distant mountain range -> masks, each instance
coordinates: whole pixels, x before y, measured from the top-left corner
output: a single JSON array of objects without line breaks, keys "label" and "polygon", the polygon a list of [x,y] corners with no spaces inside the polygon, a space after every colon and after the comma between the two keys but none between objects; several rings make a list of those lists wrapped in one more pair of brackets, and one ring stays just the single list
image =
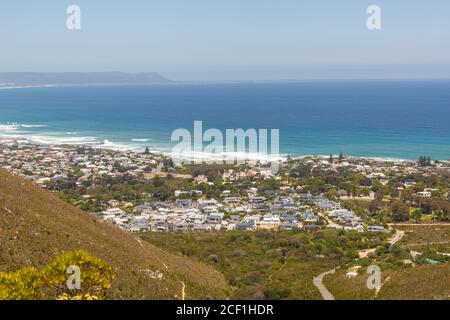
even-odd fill
[{"label": "distant mountain range", "polygon": [[171,81],[154,72],[136,73],[135,74],[120,72],[73,72],[53,73],[31,72],[7,72],[5,73],[0,73],[0,86],[30,86],[53,85],[128,85],[138,85],[162,83],[169,83]]}]

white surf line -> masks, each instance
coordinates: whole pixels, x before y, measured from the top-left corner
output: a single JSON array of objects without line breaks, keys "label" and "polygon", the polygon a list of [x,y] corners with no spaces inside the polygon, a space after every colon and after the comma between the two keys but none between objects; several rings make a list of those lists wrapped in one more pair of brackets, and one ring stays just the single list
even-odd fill
[{"label": "white surf line", "polygon": [[13,85],[11,86],[0,86],[0,90],[6,90],[19,89],[23,89],[40,88],[48,88],[57,87],[57,85],[21,85]]}]

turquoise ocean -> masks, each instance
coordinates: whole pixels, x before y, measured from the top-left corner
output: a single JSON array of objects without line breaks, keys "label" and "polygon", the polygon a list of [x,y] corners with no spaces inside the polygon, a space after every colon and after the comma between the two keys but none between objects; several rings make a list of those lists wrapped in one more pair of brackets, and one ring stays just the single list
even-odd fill
[{"label": "turquoise ocean", "polygon": [[343,153],[347,155],[384,158],[416,159],[421,155],[428,155],[435,159],[450,159],[450,81],[347,81],[333,82],[322,81],[318,82],[264,83],[184,83],[144,86],[85,86],[0,89],[0,137],[24,138],[33,143],[46,144],[86,144],[118,149],[143,149],[147,146],[153,150],[168,151],[175,145],[171,141],[171,132],[179,127],[193,131],[194,120],[202,120],[204,129],[216,128],[225,133],[225,129],[280,129],[280,152],[285,155],[325,155]]}]

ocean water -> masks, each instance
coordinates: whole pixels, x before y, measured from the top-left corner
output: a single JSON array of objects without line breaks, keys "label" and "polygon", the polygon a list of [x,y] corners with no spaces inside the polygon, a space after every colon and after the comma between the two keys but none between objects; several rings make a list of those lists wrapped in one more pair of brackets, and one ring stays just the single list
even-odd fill
[{"label": "ocean water", "polygon": [[294,156],[317,154],[325,155],[342,153],[355,156],[407,159],[416,159],[421,155],[429,155],[434,159],[450,159],[450,81],[368,81],[350,82],[186,84],[135,86],[51,87],[0,90],[0,136],[22,137],[34,143],[51,144],[91,144],[111,148],[131,148],[142,149],[147,146],[155,150],[168,151],[175,145],[170,140],[172,131],[178,128],[186,128],[192,132],[194,120],[202,120],[204,129],[217,128],[225,132],[226,128],[280,129],[280,153]]}]

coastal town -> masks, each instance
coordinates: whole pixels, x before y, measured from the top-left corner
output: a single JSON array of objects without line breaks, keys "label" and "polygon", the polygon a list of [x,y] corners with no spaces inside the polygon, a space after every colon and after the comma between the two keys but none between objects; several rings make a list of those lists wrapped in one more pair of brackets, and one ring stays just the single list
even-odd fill
[{"label": "coastal town", "polygon": [[[107,150],[90,146],[47,146],[30,144],[24,140],[3,138],[0,145],[0,167],[18,175],[25,176],[44,188],[58,193],[93,216],[113,224],[129,232],[165,232],[255,230],[296,230],[303,232],[324,228],[336,229],[345,232],[388,232],[388,222],[405,221],[416,219],[441,219],[448,222],[449,206],[449,197],[447,185],[435,180],[435,176],[450,175],[450,161],[436,161],[423,157],[417,161],[383,160],[346,157],[342,155],[325,157],[315,156],[293,159],[289,158],[281,162],[281,169],[277,175],[271,174],[267,163],[247,161],[244,165],[234,165],[220,166],[211,171],[207,168],[194,168],[189,171],[186,166],[176,167],[165,155],[150,153],[148,149],[139,152]],[[140,190],[128,198],[116,193],[107,194],[101,192],[101,184],[109,187],[116,184]],[[177,182],[170,186],[162,185],[165,180]],[[321,175],[325,180],[318,181],[316,175]]]}]

